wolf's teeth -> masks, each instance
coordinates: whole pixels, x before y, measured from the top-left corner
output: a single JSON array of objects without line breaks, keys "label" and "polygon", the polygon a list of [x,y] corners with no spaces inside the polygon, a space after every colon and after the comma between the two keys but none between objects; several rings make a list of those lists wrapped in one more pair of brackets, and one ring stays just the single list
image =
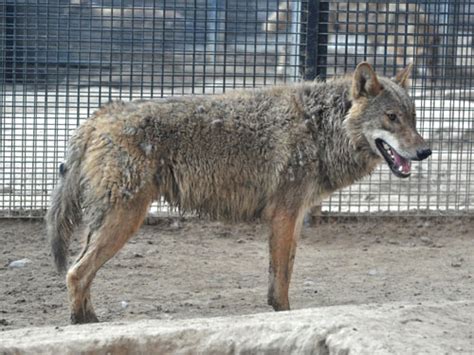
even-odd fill
[{"label": "wolf's teeth", "polygon": [[403,167],[401,166],[397,169],[401,172],[403,172]]}]

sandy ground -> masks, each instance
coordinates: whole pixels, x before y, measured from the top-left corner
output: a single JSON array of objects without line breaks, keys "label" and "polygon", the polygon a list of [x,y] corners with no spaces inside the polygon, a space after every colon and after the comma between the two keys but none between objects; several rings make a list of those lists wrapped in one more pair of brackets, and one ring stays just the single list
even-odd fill
[{"label": "sandy ground", "polygon": [[[93,285],[92,296],[99,318],[103,321],[122,320],[187,318],[255,313],[271,310],[266,304],[267,273],[268,267],[266,227],[256,224],[228,225],[190,218],[186,219],[164,219],[157,225],[145,225],[120,253],[100,270]],[[314,227],[305,227],[299,244],[290,296],[293,309],[336,305],[398,302],[421,303],[431,301],[451,301],[472,299],[474,294],[474,262],[473,258],[474,218],[410,219],[348,219],[330,220]],[[0,330],[7,330],[30,326],[69,324],[69,315],[65,283],[52,266],[44,225],[40,221],[0,220],[0,239],[2,243],[0,258]],[[22,268],[9,268],[9,262],[27,257],[32,261]],[[77,253],[81,245],[75,240],[72,245],[72,252]]]}]

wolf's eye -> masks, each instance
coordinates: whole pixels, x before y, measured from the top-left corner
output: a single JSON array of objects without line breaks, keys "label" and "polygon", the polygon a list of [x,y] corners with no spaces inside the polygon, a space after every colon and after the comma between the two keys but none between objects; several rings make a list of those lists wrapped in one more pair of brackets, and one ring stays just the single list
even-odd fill
[{"label": "wolf's eye", "polygon": [[398,119],[397,115],[394,113],[387,113],[387,117],[388,117],[390,121],[397,121]]}]

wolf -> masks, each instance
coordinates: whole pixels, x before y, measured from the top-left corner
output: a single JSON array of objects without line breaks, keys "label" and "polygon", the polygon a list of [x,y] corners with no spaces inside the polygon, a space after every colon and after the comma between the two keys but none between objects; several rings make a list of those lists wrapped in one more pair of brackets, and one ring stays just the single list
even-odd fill
[{"label": "wolf", "polygon": [[[436,51],[440,38],[429,12],[420,4],[384,3],[347,3],[331,1],[328,6],[328,18],[327,22],[330,50],[338,50],[342,53],[332,53],[327,59],[336,61],[330,64],[337,70],[347,62],[347,46],[352,47],[348,36],[362,35],[365,39],[359,39],[358,43],[366,45],[360,47],[363,53],[358,54],[370,57],[372,61],[383,61],[386,67],[388,61],[393,66],[402,67],[406,61],[415,64],[420,74],[432,79],[438,53]],[[280,1],[277,11],[271,13],[261,27],[265,33],[282,33],[287,40],[294,3],[287,1]],[[286,62],[289,56],[286,45],[279,46],[277,74],[282,76],[285,72]],[[332,48],[335,43],[340,43],[336,48]],[[380,58],[375,57],[380,54]]]},{"label": "wolf", "polygon": [[70,140],[65,161],[60,168],[60,181],[53,193],[46,219],[54,260],[59,271],[66,271],[68,246],[74,229],[82,223],[85,241],[83,250],[68,270],[66,278],[72,323],[97,322],[91,301],[90,288],[95,275],[102,265],[118,252],[141,225],[153,200],[163,198],[171,205],[185,211],[194,211],[213,219],[232,221],[262,220],[269,224],[269,272],[268,303],[277,311],[290,310],[288,295],[298,237],[305,212],[335,191],[351,184],[372,172],[384,160],[396,177],[407,178],[410,174],[412,160],[424,160],[432,151],[417,131],[415,105],[407,94],[411,65],[402,70],[395,78],[379,77],[367,62],[360,63],[353,74],[326,82],[304,82],[257,89],[236,91],[214,96],[188,96],[146,101],[113,102],[101,108],[77,128]]}]

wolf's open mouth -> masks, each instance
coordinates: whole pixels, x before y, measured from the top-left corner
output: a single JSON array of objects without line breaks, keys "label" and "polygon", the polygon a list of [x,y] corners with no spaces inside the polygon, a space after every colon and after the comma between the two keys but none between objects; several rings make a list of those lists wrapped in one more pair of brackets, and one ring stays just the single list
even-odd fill
[{"label": "wolf's open mouth", "polygon": [[377,147],[386,161],[388,165],[394,174],[398,177],[402,178],[406,178],[410,176],[411,170],[411,160],[403,157],[397,153],[395,149],[388,144],[382,139],[376,139],[375,142]]}]

